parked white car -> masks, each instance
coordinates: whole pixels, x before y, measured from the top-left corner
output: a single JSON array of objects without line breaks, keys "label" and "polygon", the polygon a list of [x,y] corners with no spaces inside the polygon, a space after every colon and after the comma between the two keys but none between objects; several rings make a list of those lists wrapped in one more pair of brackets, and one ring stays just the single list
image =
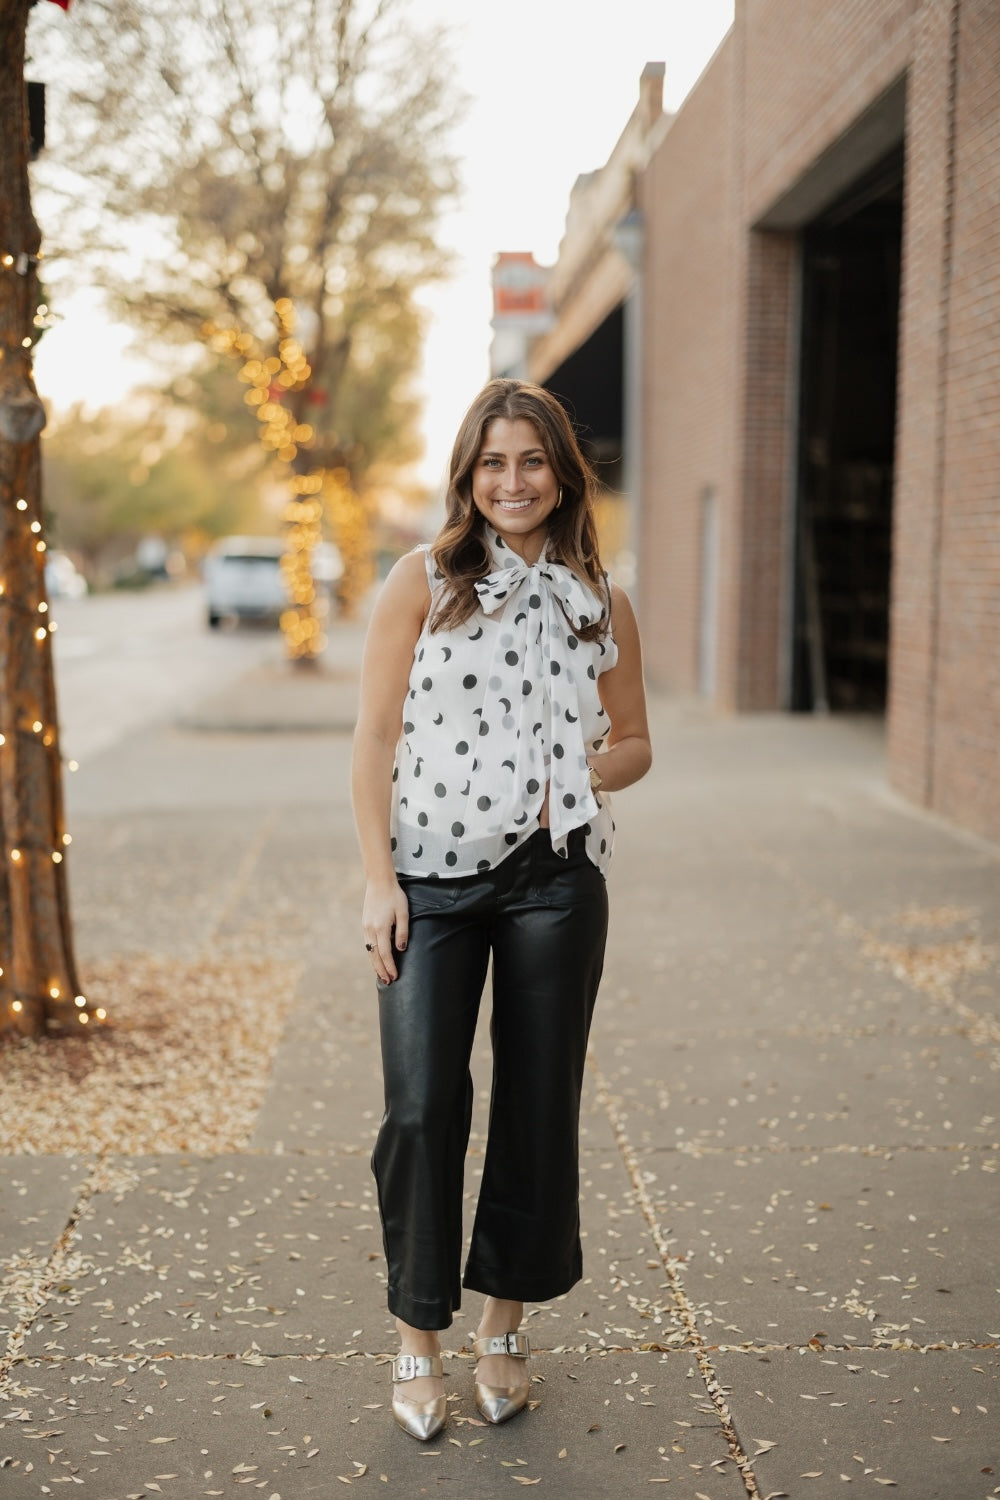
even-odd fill
[{"label": "parked white car", "polygon": [[[209,551],[203,562],[207,622],[211,628],[217,628],[223,619],[276,621],[289,601],[281,565],[284,543],[280,537],[246,536],[230,536],[218,540]],[[331,590],[343,572],[339,554],[331,543],[323,542],[314,551],[314,574],[317,584]]]},{"label": "parked white car", "polygon": [[217,540],[204,559],[203,574],[206,596],[206,615],[209,626],[215,628],[227,617],[239,620],[276,620],[287,603],[287,594],[280,564],[284,548],[280,537],[230,536]]}]

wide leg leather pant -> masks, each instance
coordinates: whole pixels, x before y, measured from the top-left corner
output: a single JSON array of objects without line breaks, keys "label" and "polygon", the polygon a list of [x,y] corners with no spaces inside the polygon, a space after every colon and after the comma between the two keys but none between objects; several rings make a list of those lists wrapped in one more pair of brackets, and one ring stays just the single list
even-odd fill
[{"label": "wide leg leather pant", "polygon": [[[412,1326],[433,1331],[448,1327],[461,1301],[461,1286],[503,1299],[544,1301],[568,1291],[583,1274],[579,1226],[578,1148],[580,1099],[589,1030],[603,964],[607,927],[607,897],[604,877],[583,851],[582,836],[572,835],[566,859],[555,855],[547,830],[539,830],[494,870],[472,877],[435,880],[402,878],[410,906],[410,936],[406,952],[397,955],[398,980],[378,988],[386,1108],[373,1154],[388,1271],[388,1309]],[[487,1146],[468,1259],[460,1281],[464,1166],[474,1097],[469,1062],[491,952],[493,961],[493,1075]]]}]

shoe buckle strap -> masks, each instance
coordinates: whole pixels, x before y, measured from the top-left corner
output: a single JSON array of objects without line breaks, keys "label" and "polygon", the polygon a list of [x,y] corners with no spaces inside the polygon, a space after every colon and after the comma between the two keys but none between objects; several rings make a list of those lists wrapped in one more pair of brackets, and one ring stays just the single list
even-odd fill
[{"label": "shoe buckle strap", "polygon": [[530,1348],[527,1336],[519,1332],[509,1332],[505,1334],[486,1337],[476,1341],[477,1351],[481,1357],[485,1355],[508,1355],[527,1359],[530,1355]]},{"label": "shoe buckle strap", "polygon": [[441,1377],[442,1369],[440,1358],[431,1356],[399,1355],[392,1363],[392,1379],[394,1383],[403,1382],[424,1376]]}]

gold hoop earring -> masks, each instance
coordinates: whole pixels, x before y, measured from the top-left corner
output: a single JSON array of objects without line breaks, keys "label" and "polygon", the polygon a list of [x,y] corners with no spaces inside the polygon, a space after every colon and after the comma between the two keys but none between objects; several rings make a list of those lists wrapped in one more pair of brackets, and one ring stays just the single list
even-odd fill
[{"label": "gold hoop earring", "polygon": [[559,485],[556,507],[554,507],[558,509],[562,505],[563,497],[563,487]]}]

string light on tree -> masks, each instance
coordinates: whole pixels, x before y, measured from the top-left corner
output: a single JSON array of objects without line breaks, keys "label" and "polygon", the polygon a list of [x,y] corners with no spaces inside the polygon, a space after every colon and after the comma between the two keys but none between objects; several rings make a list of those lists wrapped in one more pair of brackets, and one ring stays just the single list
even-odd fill
[{"label": "string light on tree", "polygon": [[216,351],[243,359],[238,378],[249,387],[243,399],[257,417],[259,438],[264,448],[295,470],[290,478],[290,499],[283,512],[287,546],[281,563],[290,604],[279,619],[289,656],[295,661],[314,661],[327,644],[323,624],[329,604],[316,588],[312,564],[315,547],[321,542],[324,513],[328,512],[344,565],[341,600],[351,606],[369,588],[373,575],[371,530],[367,509],[351,487],[346,469],[328,472],[320,465],[302,473],[299,451],[312,445],[316,435],[311,424],[300,421],[283,399],[306,386],[313,373],[303,347],[294,336],[295,312],[290,298],[279,298],[274,304],[277,333],[277,354],[264,355],[252,335],[235,328],[221,328],[208,321],[201,331]]},{"label": "string light on tree", "polygon": [[[0,272],[7,272],[23,277],[27,275],[41,263],[43,256],[40,250],[37,255],[31,255],[24,252],[15,253],[10,250],[0,255]],[[56,318],[45,300],[38,300],[31,321],[33,326],[37,331],[37,335],[24,335],[20,341],[20,348],[30,349],[38,342],[45,330],[55,325]],[[4,356],[0,350],[0,360]]]},{"label": "string light on tree", "polygon": [[327,509],[336,533],[345,572],[339,590],[342,604],[349,614],[363,599],[375,577],[371,508],[351,485],[347,468],[338,467],[325,475],[324,489]]},{"label": "string light on tree", "polygon": [[[24,623],[36,648],[43,649],[55,627],[45,595],[44,550],[41,519],[32,515],[27,498],[17,496],[10,511],[22,529],[22,543],[35,559],[33,574],[33,597],[16,599],[4,573],[0,571],[0,609],[7,613],[6,631],[16,633],[18,619]],[[56,799],[60,819],[49,840],[44,842],[4,823],[6,847],[6,882],[11,905],[27,909],[28,888],[39,881],[44,864],[57,869],[57,878],[62,878],[66,851],[73,839],[61,824],[61,798]],[[0,755],[26,756],[55,753],[55,765],[59,764],[56,726],[45,722],[42,702],[4,702],[0,702]],[[106,1011],[92,1008],[83,994],[74,992],[72,1004],[67,1004],[67,994],[74,990],[73,975],[50,979],[44,987],[50,1023],[55,1015],[55,1029],[67,1029],[74,1019],[77,1027],[106,1021]],[[7,1024],[18,1029],[28,1004],[42,997],[15,989],[10,955],[1,955],[0,960],[0,999],[6,1003],[6,1018],[0,1010],[0,1031]],[[7,546],[0,567],[7,565],[17,546]],[[31,677],[36,682],[44,680],[44,674],[35,672]]]},{"label": "string light on tree", "polygon": [[[294,414],[281,404],[281,396],[304,386],[312,372],[300,343],[293,337],[294,309],[289,299],[280,299],[274,304],[278,328],[277,355],[263,356],[252,335],[232,328],[220,329],[208,322],[201,331],[217,351],[244,359],[237,377],[250,387],[243,398],[257,416],[261,444],[283,462],[292,465],[298,457],[300,446],[312,440],[312,428],[295,420]],[[327,642],[322,629],[322,611],[312,572],[312,554],[321,537],[321,510],[308,502],[296,481],[308,476],[294,475],[292,485],[293,499],[282,514],[286,527],[286,550],[281,562],[289,603],[279,619],[289,657],[297,661],[314,661]]]},{"label": "string light on tree", "polygon": [[32,377],[32,350],[52,318],[39,278],[40,234],[31,207],[28,165],[32,141],[24,76],[25,38],[29,4],[6,5],[3,45],[0,49],[0,95],[3,99],[4,146],[0,154],[0,657],[0,1029],[31,1037],[53,1031],[91,1031],[93,1014],[76,976],[66,877],[63,836],[63,803],[55,689],[46,593],[40,443],[46,416]]}]

